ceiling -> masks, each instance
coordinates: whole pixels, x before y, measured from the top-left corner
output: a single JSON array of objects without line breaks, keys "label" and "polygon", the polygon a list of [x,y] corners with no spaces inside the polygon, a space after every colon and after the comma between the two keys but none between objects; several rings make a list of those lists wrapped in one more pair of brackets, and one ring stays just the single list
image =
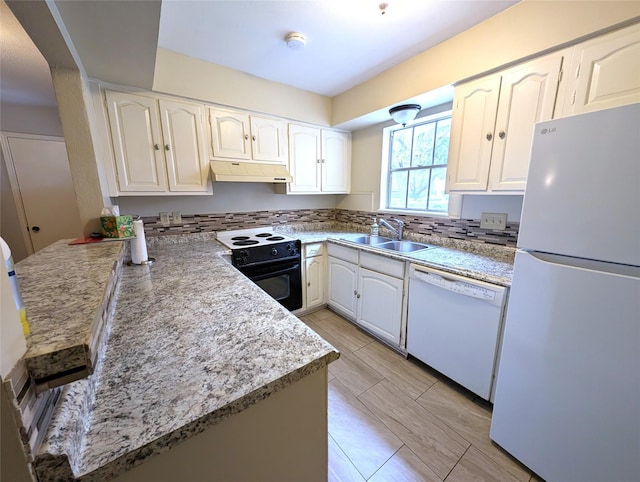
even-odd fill
[{"label": "ceiling", "polygon": [[[155,47],[161,47],[263,78],[327,96],[334,96],[516,4],[517,0],[390,0],[383,15],[378,0],[199,0],[173,0],[124,2],[116,0],[56,0],[56,4],[89,76],[125,85],[142,86],[152,78]],[[2,101],[28,104],[55,105],[48,66],[4,2],[0,0],[0,81]],[[306,40],[306,48],[289,49],[284,39],[288,32],[301,32]]]},{"label": "ceiling", "polygon": [[[158,46],[264,78],[327,96],[334,96],[487,19],[518,2],[501,0],[386,0],[387,6],[384,16],[379,8],[380,0],[249,1],[173,1],[163,1],[161,13]],[[297,49],[288,48],[284,39],[289,32],[303,33],[307,46]]]}]

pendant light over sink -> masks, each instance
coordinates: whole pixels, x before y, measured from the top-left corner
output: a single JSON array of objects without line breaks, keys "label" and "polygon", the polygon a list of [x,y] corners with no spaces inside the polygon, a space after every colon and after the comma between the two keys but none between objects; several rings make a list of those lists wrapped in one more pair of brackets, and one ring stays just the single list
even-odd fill
[{"label": "pendant light over sink", "polygon": [[421,106],[417,104],[407,104],[393,107],[389,110],[389,113],[395,122],[404,126],[415,118],[421,109]]}]

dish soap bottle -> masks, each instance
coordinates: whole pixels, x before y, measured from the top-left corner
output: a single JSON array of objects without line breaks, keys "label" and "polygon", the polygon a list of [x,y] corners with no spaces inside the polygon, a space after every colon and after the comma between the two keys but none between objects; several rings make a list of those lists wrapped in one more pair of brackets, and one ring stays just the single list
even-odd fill
[{"label": "dish soap bottle", "polygon": [[371,224],[370,232],[371,236],[378,236],[379,234],[379,227],[377,223],[377,219],[375,216],[374,219],[372,226]]}]

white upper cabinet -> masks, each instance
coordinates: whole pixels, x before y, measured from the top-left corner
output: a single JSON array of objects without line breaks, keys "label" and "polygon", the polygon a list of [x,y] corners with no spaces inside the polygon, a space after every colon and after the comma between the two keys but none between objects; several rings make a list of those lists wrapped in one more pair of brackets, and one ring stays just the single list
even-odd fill
[{"label": "white upper cabinet", "polygon": [[565,94],[560,106],[562,116],[587,112],[640,102],[640,23],[582,43],[575,46],[570,67],[567,70],[567,84],[564,90]]},{"label": "white upper cabinet", "polygon": [[160,122],[157,101],[151,98],[123,93],[107,91],[106,96],[119,191],[127,193],[134,192],[163,192],[167,190],[166,170],[164,164],[164,149],[160,132]]},{"label": "white upper cabinet", "polygon": [[161,100],[139,95],[110,91],[106,91],[106,99],[116,172],[118,192],[129,195],[159,193],[208,193],[208,160],[206,154],[205,134],[203,128],[204,110],[201,106],[194,104]]},{"label": "white upper cabinet", "polygon": [[455,89],[455,95],[450,138],[450,145],[448,165],[448,190],[453,191],[486,191],[493,144],[493,137],[501,80],[501,75],[477,80],[460,86]]},{"label": "white upper cabinet", "polygon": [[205,136],[202,127],[202,119],[204,119],[204,106],[161,100],[159,101],[166,162],[168,175],[169,190],[185,192],[190,191],[206,191],[209,168],[209,161],[207,156]]},{"label": "white upper cabinet", "polygon": [[286,125],[284,120],[251,115],[236,111],[211,107],[209,113],[211,126],[212,158],[250,160],[263,162],[286,163]]},{"label": "white upper cabinet", "polygon": [[321,155],[322,153],[321,161],[322,191],[326,193],[346,193],[350,192],[350,155],[351,149],[350,138],[350,134],[343,132],[326,129],[321,129]]},{"label": "white upper cabinet", "polygon": [[289,124],[289,169],[293,179],[292,183],[287,184],[287,194],[338,193],[348,193],[350,189],[350,158],[351,146],[349,133],[314,127],[293,124]]},{"label": "white upper cabinet", "polygon": [[493,191],[524,191],[528,172],[530,153],[533,137],[533,127],[535,123],[553,118],[555,103],[563,57],[561,54],[554,54],[512,69],[503,75],[500,93],[500,99],[494,133],[492,159],[490,168],[489,189]]},{"label": "white upper cabinet", "polygon": [[321,193],[321,148],[320,129],[318,128],[289,124],[289,171],[293,178],[293,182],[288,184],[287,193]]},{"label": "white upper cabinet", "polygon": [[252,159],[259,161],[286,163],[287,158],[286,131],[286,124],[283,120],[250,115],[252,139]]},{"label": "white upper cabinet", "polygon": [[523,192],[525,187],[533,132],[533,125],[537,122],[553,118],[553,114],[563,58],[565,50],[518,66],[498,74],[460,85],[455,90],[450,144],[447,186],[450,192],[471,192],[492,191]]}]

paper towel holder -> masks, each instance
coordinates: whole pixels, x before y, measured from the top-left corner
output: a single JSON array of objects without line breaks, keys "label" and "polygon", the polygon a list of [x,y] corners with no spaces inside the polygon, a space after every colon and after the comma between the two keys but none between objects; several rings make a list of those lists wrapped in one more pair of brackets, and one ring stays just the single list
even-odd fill
[{"label": "paper towel holder", "polygon": [[144,237],[144,230],[141,216],[137,215],[133,215],[134,221],[134,232],[138,226],[136,226],[136,222],[140,224],[141,231],[141,235],[143,242],[144,254],[145,260],[141,260],[138,264],[132,259],[141,257],[133,254],[134,248],[133,243],[140,233],[136,232],[136,238],[132,239],[130,249],[131,247],[131,259],[125,263],[129,266],[150,266],[155,262],[155,258],[150,257],[149,258],[147,254],[146,241]]}]

